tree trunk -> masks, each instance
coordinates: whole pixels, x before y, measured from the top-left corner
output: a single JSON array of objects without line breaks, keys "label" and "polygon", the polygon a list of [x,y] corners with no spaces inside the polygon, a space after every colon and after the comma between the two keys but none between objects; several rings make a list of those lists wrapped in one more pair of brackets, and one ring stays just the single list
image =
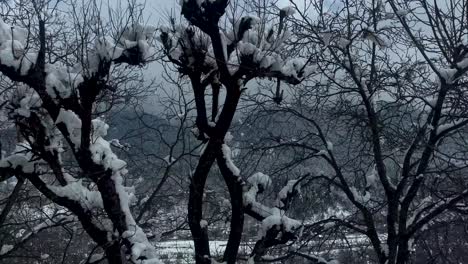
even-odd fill
[{"label": "tree trunk", "polygon": [[126,262],[125,255],[122,251],[121,245],[120,245],[119,241],[114,241],[111,245],[105,248],[105,252],[107,260],[109,264],[125,264]]},{"label": "tree trunk", "polygon": [[218,165],[229,190],[231,207],[231,218],[229,238],[226,247],[223,258],[223,261],[227,262],[227,264],[236,264],[237,256],[242,236],[244,220],[243,194],[241,181],[239,181],[239,177],[233,175],[227,166],[226,161],[224,157],[221,149],[219,149],[217,155]]},{"label": "tree trunk", "polygon": [[391,245],[389,245],[389,249],[388,258],[385,260],[380,260],[380,264],[406,264],[410,263],[410,258],[409,243],[408,245],[409,240],[406,238],[402,238],[400,237],[398,241],[396,241]]},{"label": "tree trunk", "polygon": [[410,263],[410,255],[408,239],[401,239],[398,248],[398,254],[396,263],[399,264],[405,264]]},{"label": "tree trunk", "polygon": [[191,179],[189,194],[188,213],[188,219],[191,232],[194,243],[195,251],[195,259],[197,264],[207,264],[211,263],[210,256],[209,242],[207,229],[201,227],[200,222],[203,218],[203,196],[206,180],[211,167],[215,159],[215,148],[219,148],[220,144],[213,141],[209,141],[207,146],[199,161],[194,174]]}]

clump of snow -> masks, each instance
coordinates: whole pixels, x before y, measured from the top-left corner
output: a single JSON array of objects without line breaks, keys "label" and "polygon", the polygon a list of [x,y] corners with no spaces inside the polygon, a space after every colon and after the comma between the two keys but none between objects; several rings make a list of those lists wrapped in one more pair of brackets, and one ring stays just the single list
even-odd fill
[{"label": "clump of snow", "polygon": [[299,193],[300,191],[300,185],[295,183],[297,183],[297,180],[289,180],[285,186],[281,189],[277,196],[276,205],[280,208],[284,207],[285,204],[284,203],[285,199],[287,199],[289,194],[293,193],[295,191]]},{"label": "clump of snow", "polygon": [[97,138],[106,136],[109,128],[109,125],[102,120],[98,118],[94,119],[92,121],[93,133],[92,131],[93,140],[97,139]]},{"label": "clump of snow", "polygon": [[138,24],[134,24],[134,25],[124,28],[122,32],[118,35],[119,39],[116,41],[108,36],[98,36],[95,41],[94,50],[88,54],[88,69],[92,73],[97,71],[102,61],[115,61],[123,57],[127,58],[131,64],[140,64],[145,62],[155,54],[155,50],[151,45],[156,28],[151,26],[145,26]]},{"label": "clump of snow", "polygon": [[14,169],[21,168],[24,173],[31,173],[35,171],[37,161],[34,161],[30,146],[27,142],[23,142],[17,144],[13,153],[13,154],[1,160],[0,161],[0,168],[12,168]]},{"label": "clump of snow", "polygon": [[104,258],[104,255],[100,253],[94,253],[89,259],[89,263],[93,263],[101,260]]},{"label": "clump of snow", "polygon": [[68,98],[71,94],[71,90],[62,83],[54,72],[52,72],[46,75],[46,85],[48,94],[53,98],[56,98],[58,92],[58,96],[62,98]]},{"label": "clump of snow", "polygon": [[276,63],[279,61],[279,56],[276,54],[267,54],[267,52],[257,52],[256,55],[255,60],[258,62],[260,62],[259,65],[261,69],[267,69],[271,67]]},{"label": "clump of snow", "polygon": [[247,181],[248,182],[253,185],[255,186],[259,186],[265,190],[266,189],[271,185],[271,178],[267,175],[260,172],[257,172],[248,178]]},{"label": "clump of snow", "polygon": [[13,249],[14,247],[13,245],[5,244],[3,245],[2,246],[0,250],[0,255],[3,255],[7,253]]},{"label": "clump of snow", "polygon": [[163,44],[167,54],[171,59],[178,60],[185,59],[184,63],[189,67],[199,67],[196,62],[200,63],[201,62],[196,60],[195,55],[204,56],[203,66],[208,69],[207,72],[217,68],[217,65],[209,36],[196,27],[192,26],[174,25],[173,29],[164,26],[159,28],[161,34],[158,39]]},{"label": "clump of snow", "polygon": [[200,227],[203,229],[207,228],[208,224],[209,223],[205,220],[204,219],[200,220]]},{"label": "clump of snow", "polygon": [[131,144],[127,143],[121,143],[120,140],[116,139],[111,139],[109,142],[111,145],[117,148],[122,149],[127,151],[130,150],[131,146]]},{"label": "clump of snow", "polygon": [[[246,180],[250,185],[245,185],[243,191],[243,197],[244,205],[249,207],[253,211],[265,218],[259,231],[259,236],[261,237],[265,235],[267,231],[274,227],[278,228],[282,232],[292,232],[302,225],[299,221],[292,219],[286,216],[284,212],[279,208],[266,206],[256,201],[257,195],[259,194],[260,188],[264,189],[271,185],[271,181],[270,177],[262,173],[256,173]],[[293,182],[291,181],[289,189],[293,188]],[[282,192],[287,194],[287,189]]]},{"label": "clump of snow", "polygon": [[373,166],[372,170],[367,174],[366,175],[366,187],[369,187],[376,186],[376,185],[378,181],[377,175],[376,166]]},{"label": "clump of snow", "polygon": [[91,191],[85,188],[82,184],[82,179],[71,182],[64,186],[49,186],[47,187],[57,195],[61,197],[66,197],[70,199],[78,202],[82,204],[86,208],[90,209],[95,208],[103,208],[103,203],[102,198],[100,192],[96,191]]},{"label": "clump of snow", "polygon": [[261,227],[258,234],[259,238],[260,238],[264,237],[267,233],[267,231],[273,228],[278,228],[276,229],[281,230],[284,232],[292,232],[297,229],[302,225],[300,221],[293,219],[290,218],[285,215],[283,211],[277,208],[274,208],[272,215],[269,216],[265,218],[262,222]]},{"label": "clump of snow", "polygon": [[124,50],[123,47],[117,45],[109,36],[99,39],[100,38],[96,39],[95,46],[96,53],[103,59],[112,60],[119,58],[122,54]]},{"label": "clump of snow", "polygon": [[226,161],[226,165],[235,177],[240,175],[240,171],[234,163],[232,159],[232,153],[230,148],[227,144],[223,144],[222,147],[223,157],[224,157]]},{"label": "clump of snow", "polygon": [[20,229],[16,235],[15,234],[15,238],[21,238],[24,234],[26,231],[25,229]]},{"label": "clump of snow", "polygon": [[154,248],[148,241],[145,234],[141,228],[137,225],[130,212],[129,206],[130,202],[129,195],[125,188],[122,184],[122,178],[120,173],[115,173],[113,176],[114,181],[116,186],[116,190],[119,196],[121,208],[125,215],[126,222],[129,229],[122,233],[122,238],[126,239],[132,243],[131,252],[132,250],[131,259],[135,262],[139,262],[137,261],[143,254],[147,253],[151,256],[148,257],[156,257],[153,254]]},{"label": "clump of snow", "polygon": [[252,44],[247,42],[239,41],[237,48],[241,55],[247,56],[249,55],[253,55],[257,49],[255,45]]},{"label": "clump of snow", "polygon": [[236,143],[237,147],[233,149],[232,149],[231,153],[232,151],[232,156],[233,158],[237,157],[241,154],[241,150],[240,148],[236,148],[238,147],[238,143],[237,145]]},{"label": "clump of snow", "polygon": [[200,132],[198,128],[196,127],[192,127],[194,128],[190,128],[192,129],[190,130],[195,137],[198,137],[200,134]]},{"label": "clump of snow", "polygon": [[330,141],[326,141],[327,146],[327,150],[329,151],[333,151],[333,147],[334,147],[332,142]]},{"label": "clump of snow", "polygon": [[[251,16],[245,16],[240,19],[232,21],[233,26],[232,30],[220,32],[223,51],[223,55],[225,56],[229,73],[233,76],[239,70],[239,66],[244,63],[255,64],[248,67],[254,71],[257,68],[267,76],[269,72],[280,75],[283,74],[286,81],[295,82],[301,81],[315,69],[309,66],[305,67],[305,62],[298,59],[285,61],[281,58],[280,54],[282,45],[286,40],[290,39],[290,32],[286,27],[278,34],[274,32],[273,28],[267,29],[263,34],[259,34],[259,18]],[[170,27],[166,26],[159,28],[160,32],[159,40],[163,45],[167,56],[174,60],[181,61],[188,68],[204,66],[204,75],[217,69],[217,64],[212,47],[211,40],[207,34],[192,26],[174,25]],[[283,17],[292,15],[294,12],[294,7],[286,7],[281,12]],[[228,54],[228,47],[234,47],[234,49]]]},{"label": "clump of snow", "polygon": [[31,112],[33,108],[38,108],[43,104],[38,94],[32,89],[24,85],[18,85],[16,92],[9,98],[11,105],[15,107],[14,112],[13,110],[13,115],[17,115],[22,116],[27,118],[30,117]]},{"label": "clump of snow", "polygon": [[89,147],[92,154],[93,161],[104,166],[105,169],[112,169],[113,171],[117,171],[122,169],[126,167],[126,162],[118,158],[112,151],[110,147],[110,143],[101,137],[98,137],[93,144]]},{"label": "clump of snow", "polygon": [[293,6],[287,6],[283,8],[279,11],[287,17],[289,17],[295,14],[296,11]]},{"label": "clump of snow", "polygon": [[200,156],[204,154],[204,152],[206,149],[208,145],[208,142],[205,143],[200,145],[199,156],[200,154]]},{"label": "clump of snow", "polygon": [[224,138],[224,142],[226,143],[230,143],[233,139],[234,137],[231,132],[227,132]]},{"label": "clump of snow", "polygon": [[371,196],[370,192],[366,191],[365,192],[364,194],[359,193],[357,189],[354,187],[350,187],[350,191],[352,192],[354,198],[357,202],[365,204],[369,202],[371,197]]},{"label": "clump of snow", "polygon": [[382,34],[376,33],[369,30],[364,30],[363,33],[363,38],[369,40],[381,48],[385,48],[390,47],[390,43],[388,39]]},{"label": "clump of snow", "polygon": [[156,251],[154,247],[148,240],[145,234],[141,228],[137,225],[130,211],[130,196],[128,192],[128,188],[125,188],[122,184],[123,181],[122,174],[125,171],[117,171],[113,174],[112,178],[115,184],[116,190],[118,194],[122,211],[124,212],[126,224],[127,224],[128,230],[122,233],[122,238],[126,239],[132,244],[131,251],[131,260],[136,263],[140,263],[140,257],[144,257],[146,259],[141,263],[160,263],[156,255]]},{"label": "clump of snow", "polygon": [[24,28],[8,25],[0,18],[0,63],[6,66],[12,67],[18,72],[22,75],[26,75],[36,62],[37,58],[37,53],[26,50],[27,42],[28,31]]},{"label": "clump of snow", "polygon": [[138,45],[139,51],[142,55],[142,58],[145,60],[151,57],[155,52],[149,44],[152,42],[153,38],[156,28],[152,26],[147,26],[136,24],[134,26],[128,27],[122,32],[119,42],[125,48],[132,48]]},{"label": "clump of snow", "polygon": [[66,98],[70,97],[74,93],[79,93],[76,89],[84,80],[83,76],[66,68],[68,67],[59,63],[54,64],[47,64],[45,68],[46,73],[47,73],[45,81],[46,81],[46,90],[49,95],[53,98]]},{"label": "clump of snow", "polygon": [[273,208],[264,205],[256,201],[257,196],[260,190],[259,189],[260,186],[266,186],[271,184],[268,181],[269,177],[265,175],[257,174],[257,176],[251,177],[247,180],[250,184],[250,186],[244,186],[243,195],[243,202],[245,206],[249,206],[253,211],[265,217],[271,216]]},{"label": "clump of snow", "polygon": [[457,69],[447,68],[445,69],[440,69],[439,71],[440,77],[446,81],[449,84],[453,83],[454,79],[454,77],[458,71]]},{"label": "clump of snow", "polygon": [[281,69],[281,72],[286,76],[292,77],[295,79],[301,79],[305,77],[311,73],[315,70],[315,67],[311,66],[307,66],[305,60],[300,58],[296,58],[294,59],[288,60]]},{"label": "clump of snow", "polygon": [[[130,204],[135,200],[134,187],[125,187],[123,184],[123,177],[127,172],[126,168],[126,163],[120,159],[113,153],[109,142],[103,138],[107,133],[108,126],[105,122],[96,118],[93,122],[93,141],[89,149],[92,154],[92,158],[95,163],[103,166],[106,170],[110,169],[112,172],[112,179],[114,183],[116,191],[118,195],[121,209],[125,216],[125,221],[127,229],[120,235],[129,242],[131,246],[131,254],[130,258],[132,262],[145,264],[156,263],[160,263],[156,255],[156,251],[154,247],[148,240],[144,232],[136,223],[130,211]],[[60,189],[52,188],[62,194],[71,195],[79,195],[84,196],[86,200],[90,200],[96,203],[101,201],[93,193],[83,189],[80,180],[76,183],[70,183]],[[62,190],[66,188],[71,190]],[[140,261],[143,257],[144,261]]]},{"label": "clump of snow", "polygon": [[22,75],[26,75],[35,63],[37,59],[37,53],[33,52],[26,52],[22,43],[16,40],[10,40],[3,42],[0,46],[0,62],[7,66],[12,67]]},{"label": "clump of snow", "polygon": [[61,108],[58,116],[55,122],[55,124],[63,123],[66,127],[70,141],[74,144],[75,148],[79,148],[81,144],[81,133],[82,123],[80,118],[71,110],[66,110],[62,108]]},{"label": "clump of snow", "polygon": [[110,142],[109,142],[103,138],[106,134],[109,127],[103,120],[99,119],[92,120],[93,128],[93,140],[91,145],[90,150],[92,154],[93,161],[98,164],[103,165],[105,169],[110,169],[115,172],[123,170],[126,166],[126,162],[118,158],[112,151]]},{"label": "clump of snow", "polygon": [[173,164],[176,160],[175,158],[169,155],[168,155],[164,158],[164,162],[165,161],[167,165],[169,165]]}]

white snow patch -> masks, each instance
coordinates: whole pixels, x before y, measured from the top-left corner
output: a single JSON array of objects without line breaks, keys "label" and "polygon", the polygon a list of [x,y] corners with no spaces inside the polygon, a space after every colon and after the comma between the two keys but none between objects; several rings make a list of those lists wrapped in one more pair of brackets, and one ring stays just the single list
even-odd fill
[{"label": "white snow patch", "polygon": [[281,7],[281,11],[286,15],[284,16],[289,17],[295,14],[296,11],[293,6],[287,6],[282,8]]},{"label": "white snow patch", "polygon": [[266,235],[267,231],[274,227],[278,228],[279,229],[282,227],[285,232],[291,232],[298,229],[301,225],[301,222],[297,220],[287,217],[284,213],[284,211],[282,211],[277,208],[273,208],[273,214],[265,218],[262,222],[262,224],[258,234],[259,238],[263,237]]},{"label": "white snow patch", "polygon": [[267,189],[271,184],[271,178],[267,175],[260,172],[257,172],[248,178],[247,181],[248,182],[253,185],[256,186],[262,186],[263,189]]},{"label": "white snow patch", "polygon": [[276,202],[276,206],[280,207],[280,208],[284,206],[284,205],[283,201],[288,197],[288,195],[294,191],[300,192],[300,186],[298,183],[296,186],[297,180],[289,180],[286,185],[282,188],[278,194]]},{"label": "white snow patch", "polygon": [[455,74],[459,71],[457,69],[447,68],[445,69],[440,69],[439,72],[440,75],[442,79],[443,79],[449,84],[453,83]]},{"label": "white snow patch", "polygon": [[204,229],[208,226],[208,222],[206,220],[202,219],[200,222],[200,226],[203,230]]},{"label": "white snow patch", "polygon": [[333,151],[333,143],[330,141],[326,141],[327,146],[327,150],[329,151]]},{"label": "white snow patch", "polygon": [[79,148],[81,144],[81,133],[82,123],[80,118],[72,111],[61,108],[58,116],[55,122],[55,124],[63,123],[66,127],[68,132],[70,141],[74,144],[75,148]]},{"label": "white snow patch", "polygon": [[77,181],[71,182],[64,186],[49,186],[47,187],[57,195],[61,197],[66,197],[72,200],[76,201],[80,203],[89,209],[96,208],[103,208],[103,203],[102,198],[100,192],[96,191],[91,191],[86,188],[82,185],[82,181],[81,179]]},{"label": "white snow patch", "polygon": [[13,245],[5,244],[3,245],[2,246],[0,250],[0,255],[3,255],[7,253],[13,249],[14,247]]},{"label": "white snow patch", "polygon": [[173,164],[176,160],[175,158],[169,155],[168,155],[164,158],[164,162],[165,161],[167,165],[169,165]]},{"label": "white snow patch", "polygon": [[13,153],[13,154],[1,160],[0,161],[0,168],[11,168],[16,169],[20,166],[24,173],[31,173],[35,171],[36,161],[32,161],[32,154],[30,150],[31,149],[28,143],[24,142],[17,144]]},{"label": "white snow patch", "polygon": [[235,177],[240,175],[240,171],[234,163],[231,156],[232,156],[231,150],[227,144],[223,144],[222,147],[222,149],[223,155],[226,161],[226,165]]}]

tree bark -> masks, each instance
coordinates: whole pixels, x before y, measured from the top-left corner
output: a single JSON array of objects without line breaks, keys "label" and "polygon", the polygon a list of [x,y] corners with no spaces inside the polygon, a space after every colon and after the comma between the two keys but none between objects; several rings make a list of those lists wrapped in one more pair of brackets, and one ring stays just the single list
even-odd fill
[{"label": "tree bark", "polygon": [[189,192],[188,215],[188,221],[194,243],[195,251],[195,259],[197,264],[207,264],[211,263],[210,256],[209,242],[207,229],[200,226],[200,222],[203,218],[203,199],[204,189],[207,177],[215,158],[215,149],[220,147],[220,144],[213,141],[209,141],[204,152],[200,158],[199,162],[191,179]]},{"label": "tree bark", "polygon": [[121,246],[119,241],[115,241],[106,247],[104,247],[106,257],[109,264],[125,264],[126,262],[125,255],[122,251]]},{"label": "tree bark", "polygon": [[223,258],[223,260],[229,264],[236,264],[237,256],[242,236],[244,220],[244,212],[243,199],[242,182],[239,177],[233,175],[227,166],[226,161],[221,150],[222,149],[218,149],[217,158],[218,167],[219,167],[228,188],[230,196],[231,212],[230,232]]}]

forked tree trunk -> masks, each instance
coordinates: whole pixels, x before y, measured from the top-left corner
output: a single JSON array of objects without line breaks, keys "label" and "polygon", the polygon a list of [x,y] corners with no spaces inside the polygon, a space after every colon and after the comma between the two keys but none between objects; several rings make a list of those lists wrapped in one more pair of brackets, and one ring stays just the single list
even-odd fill
[{"label": "forked tree trunk", "polygon": [[411,257],[409,249],[409,240],[406,238],[400,238],[399,240],[394,242],[395,244],[388,246],[393,250],[389,250],[389,254],[388,258],[382,261],[381,259],[380,264],[406,264],[411,263]]},{"label": "forked tree trunk", "polygon": [[[194,174],[191,180],[189,196],[188,213],[189,224],[194,242],[195,252],[195,259],[197,264],[204,264],[211,263],[207,229],[200,226],[200,222],[203,216],[203,195],[207,177],[215,159],[218,157],[218,162],[220,169],[225,171],[223,175],[229,190],[232,209],[230,235],[224,256],[224,260],[230,264],[235,262],[237,258],[237,254],[241,239],[244,219],[243,213],[242,192],[242,187],[236,181],[230,171],[226,173],[226,169],[229,170],[226,166],[222,151],[222,144],[224,144],[224,138],[230,126],[235,113],[240,96],[240,88],[236,86],[226,87],[228,91],[224,105],[213,133],[203,154],[200,159]],[[198,103],[197,108],[202,107]]]},{"label": "forked tree trunk", "polygon": [[409,243],[408,239],[401,239],[398,248],[398,254],[396,263],[399,264],[406,264],[411,262],[411,257],[409,249]]}]

